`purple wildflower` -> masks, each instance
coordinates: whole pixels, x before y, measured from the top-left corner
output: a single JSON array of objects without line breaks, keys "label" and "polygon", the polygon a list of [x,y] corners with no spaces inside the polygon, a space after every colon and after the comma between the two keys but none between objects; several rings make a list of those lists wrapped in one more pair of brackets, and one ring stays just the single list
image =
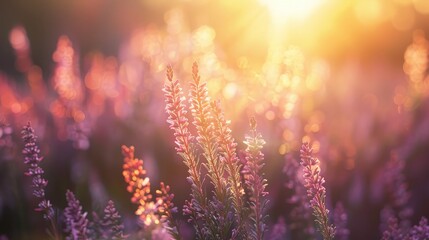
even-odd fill
[{"label": "purple wildflower", "polygon": [[87,212],[82,213],[82,207],[80,204],[79,200],[77,200],[74,194],[69,190],[67,190],[66,194],[67,206],[64,210],[65,223],[65,227],[64,231],[68,234],[66,238],[68,240],[83,240],[90,239],[87,237],[88,231],[87,229],[88,225]]},{"label": "purple wildflower", "polygon": [[307,189],[307,195],[310,200],[310,205],[313,209],[313,214],[319,230],[325,240],[333,240],[335,233],[335,227],[329,224],[328,215],[329,211],[325,205],[326,191],[323,185],[325,182],[324,178],[320,175],[320,163],[317,158],[313,157],[312,150],[308,143],[303,143],[300,153],[301,153],[301,164],[304,168],[304,172],[305,186]]},{"label": "purple wildflower", "polygon": [[191,106],[190,106],[192,115],[194,119],[193,123],[197,130],[198,135],[196,139],[203,150],[204,154],[203,154],[207,161],[204,165],[207,169],[211,181],[213,185],[217,200],[222,202],[225,200],[226,188],[226,183],[223,177],[224,175],[224,164],[218,157],[218,147],[215,139],[213,119],[212,113],[210,111],[210,99],[208,96],[208,90],[205,82],[200,81],[199,71],[197,63],[194,62],[192,69],[193,75],[193,81],[191,84],[190,100]]},{"label": "purple wildflower", "polygon": [[121,220],[121,217],[115,207],[114,202],[110,200],[104,210],[104,216],[101,222],[101,226],[102,225],[104,229],[103,234],[105,239],[109,239],[122,240],[127,238],[125,237],[123,233],[124,227]]},{"label": "purple wildflower", "polygon": [[390,217],[388,220],[386,228],[386,230],[384,231],[381,239],[384,240],[400,240],[405,239],[405,235],[403,229],[400,229],[398,222],[398,219],[395,217]]},{"label": "purple wildflower", "polygon": [[49,200],[46,199],[45,194],[45,189],[48,183],[48,181],[43,177],[44,171],[39,165],[43,159],[40,155],[40,150],[36,142],[37,138],[32,127],[30,121],[23,128],[22,132],[21,132],[24,143],[24,148],[22,152],[24,156],[24,163],[30,166],[24,174],[32,178],[33,195],[37,198],[39,202],[38,206],[35,210],[43,213],[44,218],[52,222],[54,221],[54,215],[55,215],[53,207]]},{"label": "purple wildflower", "polygon": [[279,217],[277,221],[273,227],[272,226],[272,230],[269,239],[274,240],[278,240],[285,239],[286,237],[287,229],[286,224],[284,218],[280,217]]},{"label": "purple wildflower", "polygon": [[188,128],[189,123],[186,114],[185,103],[184,105],[185,98],[183,95],[183,91],[178,80],[173,78],[173,71],[170,65],[167,68],[167,80],[164,85],[165,101],[166,105],[165,109],[168,115],[168,119],[167,121],[170,125],[170,127],[174,132],[177,153],[184,159],[184,163],[189,168],[188,172],[190,176],[187,180],[191,183],[193,195],[202,206],[206,205],[205,194],[203,190],[202,181],[200,178],[200,165],[198,160],[195,155],[192,145],[193,137]]},{"label": "purple wildflower", "polygon": [[409,203],[410,195],[403,171],[404,171],[405,164],[396,154],[392,154],[391,158],[387,163],[385,167],[384,174],[384,180],[388,195],[389,199],[389,203],[388,207],[392,208],[393,212],[395,216],[399,221],[399,227],[406,229],[411,226],[410,218],[413,214],[413,210],[409,207]]},{"label": "purple wildflower", "polygon": [[336,228],[335,231],[335,239],[338,240],[345,240],[349,239],[349,231],[347,227],[347,223],[348,217],[344,207],[342,203],[338,202],[334,210],[333,219],[334,224]]},{"label": "purple wildflower", "polygon": [[429,229],[428,220],[424,217],[422,217],[418,225],[413,226],[410,231],[409,235],[409,239],[412,240],[429,239]]},{"label": "purple wildflower", "polygon": [[153,224],[153,223],[158,224],[158,219],[153,215],[152,206],[153,206],[152,199],[152,195],[150,191],[150,179],[146,176],[146,172],[143,160],[135,157],[135,150],[134,146],[128,147],[124,145],[122,147],[122,153],[124,157],[123,171],[122,174],[126,183],[128,184],[127,191],[133,194],[131,202],[139,205],[135,213],[146,226]]},{"label": "purple wildflower", "polygon": [[246,153],[245,162],[243,169],[243,173],[246,186],[250,191],[250,199],[251,219],[253,222],[250,227],[250,238],[259,240],[263,239],[264,233],[266,231],[265,214],[265,210],[267,202],[266,195],[269,193],[265,191],[268,182],[260,171],[264,165],[264,155],[261,150],[265,142],[260,133],[256,131],[256,121],[253,116],[250,120],[250,134],[246,136],[244,142],[247,146],[245,153]]},{"label": "purple wildflower", "polygon": [[299,164],[297,160],[293,158],[291,154],[287,154],[285,159],[285,163],[283,171],[285,175],[286,179],[285,184],[285,188],[291,193],[287,199],[287,203],[291,210],[288,216],[287,220],[289,220],[287,223],[290,233],[293,238],[302,239],[313,239],[315,231],[312,216],[312,210],[310,205],[308,201],[307,202],[306,190],[303,184],[302,175],[302,168]]},{"label": "purple wildflower", "polygon": [[173,217],[173,213],[177,213],[177,208],[175,207],[173,202],[174,194],[170,193],[170,187],[162,182],[160,184],[160,189],[156,191],[157,196],[156,200],[158,207],[157,209],[160,216],[161,222],[165,223],[166,224],[166,228],[167,230],[174,239],[181,239],[178,230],[176,222]]},{"label": "purple wildflower", "polygon": [[243,199],[244,191],[241,181],[240,171],[242,166],[237,156],[236,152],[236,148],[237,144],[232,136],[230,126],[230,121],[226,121],[223,113],[220,107],[219,101],[214,101],[210,104],[213,112],[215,128],[215,135],[219,144],[218,149],[220,156],[221,162],[225,162],[226,169],[228,174],[228,179],[229,189],[234,210],[235,210],[235,215],[237,226],[237,235],[245,235],[243,227],[244,227],[243,219],[244,207]]}]

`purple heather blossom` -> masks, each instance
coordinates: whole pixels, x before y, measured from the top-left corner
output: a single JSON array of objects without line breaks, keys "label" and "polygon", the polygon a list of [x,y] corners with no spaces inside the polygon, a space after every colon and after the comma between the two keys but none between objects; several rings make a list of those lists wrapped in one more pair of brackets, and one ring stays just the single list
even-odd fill
[{"label": "purple heather blossom", "polygon": [[[385,229],[382,234],[382,240],[424,240],[429,239],[429,228],[427,219],[424,217],[422,217],[418,225],[415,225],[409,228],[401,227],[399,223],[399,220],[390,213],[390,217],[387,222]],[[384,214],[385,218],[388,214]]]},{"label": "purple heather blossom", "polygon": [[266,230],[266,224],[264,219],[266,218],[265,211],[267,202],[266,195],[269,193],[265,191],[268,182],[260,171],[264,165],[264,155],[261,150],[265,142],[260,133],[256,131],[256,121],[253,116],[250,120],[250,134],[246,136],[244,142],[247,146],[246,150],[245,163],[242,171],[244,176],[245,183],[250,192],[250,204],[252,224],[250,225],[250,238],[259,240],[263,239],[264,233]]},{"label": "purple heather blossom", "polygon": [[194,120],[193,123],[197,131],[197,135],[196,139],[204,152],[203,156],[208,161],[203,165],[206,167],[210,180],[214,187],[215,194],[218,201],[224,202],[226,193],[226,182],[224,178],[224,162],[219,160],[218,153],[218,146],[215,140],[216,139],[212,113],[210,107],[210,99],[208,95],[208,91],[206,82],[201,82],[199,74],[198,65],[194,62],[192,69],[193,80],[191,83],[190,100],[189,98],[191,112]]},{"label": "purple heather blossom", "polygon": [[411,225],[410,217],[412,216],[413,212],[409,205],[410,194],[405,178],[403,171],[405,166],[405,162],[398,157],[397,154],[392,154],[390,160],[386,164],[384,172],[384,181],[388,196],[392,200],[388,203],[388,207],[392,209],[394,214],[398,219],[400,228],[409,228]]},{"label": "purple heather blossom", "polygon": [[293,158],[291,154],[287,154],[285,159],[285,163],[283,171],[285,175],[286,179],[285,183],[285,187],[291,194],[287,199],[287,204],[290,206],[291,210],[287,219],[287,226],[289,230],[292,237],[299,239],[310,239],[314,238],[315,229],[312,217],[312,210],[310,205],[307,199],[306,190],[303,184],[302,173],[302,166],[300,166],[297,160]]},{"label": "purple heather blossom", "polygon": [[418,225],[413,226],[411,229],[409,233],[409,238],[410,240],[414,240],[429,239],[429,229],[428,220],[424,217],[422,217]]},{"label": "purple heather blossom", "polygon": [[171,236],[175,239],[180,239],[180,236],[178,232],[178,228],[175,220],[173,217],[173,213],[177,213],[177,207],[175,207],[173,202],[174,196],[174,194],[170,193],[170,186],[166,185],[162,182],[160,184],[160,189],[156,191],[157,196],[156,198],[156,202],[158,206],[157,210],[161,220],[165,225],[165,227]]},{"label": "purple heather blossom", "polygon": [[348,217],[344,207],[342,203],[338,202],[334,210],[333,215],[333,221],[336,228],[335,231],[335,239],[338,240],[345,240],[349,239],[349,233],[350,233],[347,227],[347,223]]},{"label": "purple heather blossom", "polygon": [[224,115],[220,107],[219,101],[212,101],[211,106],[214,118],[215,133],[216,139],[218,142],[218,151],[220,155],[220,160],[225,163],[226,170],[228,174],[228,178],[229,190],[234,210],[235,220],[237,226],[234,235],[245,236],[243,219],[244,209],[243,197],[244,191],[241,181],[240,173],[242,166],[236,154],[236,148],[237,144],[232,136],[230,126],[230,121],[225,120]]},{"label": "purple heather blossom", "polygon": [[124,231],[124,227],[122,223],[121,217],[115,207],[114,202],[110,200],[104,210],[104,216],[102,220],[101,219],[101,224],[104,229],[103,234],[105,239],[109,239],[120,240],[126,239],[126,236],[124,236],[123,231]]},{"label": "purple heather blossom", "polygon": [[325,207],[326,192],[325,187],[322,185],[326,182],[320,173],[320,163],[318,159],[313,156],[312,150],[308,143],[303,143],[302,147],[300,151],[301,157],[301,164],[303,167],[305,183],[305,187],[307,188],[307,195],[310,201],[310,205],[313,209],[313,214],[319,230],[325,240],[330,240],[334,238],[335,232],[335,227],[329,224],[328,216],[329,210]]},{"label": "purple heather blossom", "polygon": [[400,229],[397,218],[392,216],[387,221],[387,225],[385,230],[382,235],[382,240],[400,240],[405,239],[405,234],[403,229]]},{"label": "purple heather blossom", "polygon": [[37,138],[32,127],[30,121],[23,128],[21,133],[24,144],[24,148],[22,152],[24,156],[24,163],[29,166],[27,170],[24,174],[32,178],[33,195],[39,200],[38,207],[34,210],[38,211],[43,212],[43,215],[46,220],[53,221],[54,217],[54,210],[50,201],[46,199],[45,194],[45,189],[48,183],[48,182],[43,176],[44,172],[40,165],[43,159],[40,155],[40,150],[36,142]]},{"label": "purple heather blossom", "polygon": [[196,158],[192,144],[194,138],[188,128],[188,119],[186,116],[187,112],[185,108],[185,98],[183,95],[183,91],[178,80],[173,78],[173,71],[170,65],[167,68],[167,81],[165,82],[163,90],[165,94],[165,101],[166,105],[165,109],[168,116],[167,122],[169,123],[170,127],[174,132],[177,153],[184,159],[184,163],[189,168],[188,172],[190,176],[187,180],[191,182],[193,196],[200,202],[202,207],[206,205],[205,200],[206,202],[205,194],[203,190],[202,181],[200,175],[200,164],[197,157]]},{"label": "purple heather blossom", "polygon": [[65,226],[64,230],[67,234],[66,240],[84,240],[88,239],[88,224],[87,213],[82,211],[82,207],[80,204],[79,200],[77,200],[74,194],[69,190],[66,193],[67,206],[64,210]]},{"label": "purple heather blossom", "polygon": [[284,218],[280,217],[279,217],[277,221],[273,227],[272,228],[269,239],[274,240],[280,240],[285,239],[287,232],[287,227]]}]

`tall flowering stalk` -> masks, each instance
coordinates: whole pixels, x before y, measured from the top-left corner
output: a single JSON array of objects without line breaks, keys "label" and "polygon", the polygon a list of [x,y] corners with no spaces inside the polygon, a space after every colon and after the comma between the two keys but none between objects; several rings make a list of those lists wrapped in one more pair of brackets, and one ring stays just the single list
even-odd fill
[{"label": "tall flowering stalk", "polygon": [[316,218],[315,221],[317,224],[319,232],[322,234],[324,240],[332,240],[335,235],[335,227],[329,224],[328,215],[329,211],[326,207],[325,203],[326,195],[326,191],[323,185],[325,182],[324,178],[320,175],[320,161],[313,156],[312,150],[308,143],[303,143],[302,147],[300,151],[301,157],[301,164],[304,168],[303,170],[304,172],[305,186],[307,189],[307,195],[310,200],[310,204],[313,209],[313,214]]},{"label": "tall flowering stalk", "polygon": [[401,240],[405,239],[410,240],[414,240],[429,239],[429,227],[427,219],[424,217],[422,217],[418,225],[415,225],[407,229],[401,228],[399,225],[398,219],[396,217],[393,217],[389,218],[388,223],[385,230],[382,235],[382,240]]},{"label": "tall flowering stalk", "polygon": [[250,134],[246,136],[244,142],[247,147],[245,151],[245,163],[243,169],[243,173],[246,186],[250,191],[250,206],[252,223],[249,227],[251,239],[262,240],[267,227],[266,226],[265,219],[266,217],[265,210],[267,202],[266,195],[269,193],[265,191],[267,185],[267,181],[263,176],[261,170],[264,165],[264,154],[260,151],[265,143],[260,133],[256,131],[256,120],[252,117],[250,120]]},{"label": "tall flowering stalk", "polygon": [[315,230],[313,221],[312,216],[312,210],[310,205],[308,201],[307,202],[306,190],[303,183],[302,174],[302,167],[296,159],[290,154],[287,154],[285,160],[285,164],[283,170],[284,175],[285,173],[285,187],[291,195],[287,198],[287,202],[288,206],[291,209],[287,219],[288,220],[287,225],[291,235],[295,239],[314,239]]},{"label": "tall flowering stalk", "polygon": [[409,238],[412,239],[429,239],[429,229],[428,220],[424,217],[423,216],[420,220],[418,225],[414,225],[411,229],[409,233]]},{"label": "tall flowering stalk", "polygon": [[381,231],[383,235],[383,239],[395,239],[404,238],[409,232],[411,228],[411,223],[410,219],[414,211],[410,208],[409,203],[410,195],[403,171],[406,164],[395,154],[392,154],[390,159],[386,164],[384,174],[384,184],[387,191],[388,199],[389,203],[381,210]]},{"label": "tall flowering stalk", "polygon": [[152,201],[152,195],[150,192],[150,179],[146,175],[146,171],[143,166],[143,160],[134,157],[134,152],[135,150],[133,146],[129,147],[122,145],[122,153],[124,157],[123,171],[124,181],[128,184],[127,191],[133,194],[131,202],[138,204],[138,208],[135,213],[140,219],[144,224],[145,226],[149,226],[153,224],[159,224],[159,220],[157,216],[154,215],[155,207]]},{"label": "tall flowering stalk", "polygon": [[237,156],[236,149],[237,144],[232,136],[230,126],[230,121],[226,121],[222,112],[219,101],[212,101],[211,106],[214,118],[215,131],[215,135],[218,142],[218,151],[220,155],[220,161],[225,163],[226,170],[228,174],[228,187],[235,215],[235,221],[237,225],[237,236],[245,236],[243,215],[245,211],[244,203],[243,201],[244,189],[242,185],[240,173],[242,165]]},{"label": "tall flowering stalk", "polygon": [[272,227],[272,228],[269,239],[272,240],[281,240],[286,238],[287,230],[286,223],[283,217],[279,217],[277,221]]},{"label": "tall flowering stalk", "polygon": [[35,196],[39,202],[37,207],[34,211],[42,212],[44,219],[50,222],[52,230],[53,238],[58,239],[60,238],[56,227],[55,212],[52,205],[49,200],[46,199],[45,193],[45,189],[48,183],[48,181],[43,177],[44,171],[40,166],[41,161],[42,162],[43,158],[40,154],[40,150],[36,142],[37,138],[32,127],[30,121],[23,128],[21,132],[22,138],[24,142],[24,148],[22,152],[24,156],[24,163],[28,165],[28,169],[24,174],[27,176],[32,177],[33,196]]},{"label": "tall flowering stalk", "polygon": [[[172,214],[177,211],[173,203],[174,194],[170,194],[170,187],[161,182],[161,188],[156,191],[157,198],[153,201],[153,197],[150,190],[150,181],[148,177],[146,177],[146,171],[143,166],[143,161],[134,157],[134,146],[128,147],[122,146],[122,152],[124,156],[123,174],[125,181],[128,185],[127,190],[133,194],[131,201],[139,205],[136,213],[145,227],[145,231],[139,232],[143,234],[143,238],[163,239],[168,237],[172,237],[175,239],[180,239],[178,232],[176,221],[173,218]],[[117,239],[124,238],[121,227],[121,233],[117,229],[114,236],[117,236]],[[107,214],[107,207],[104,214]],[[161,228],[164,227],[167,231]]]},{"label": "tall flowering stalk", "polygon": [[161,223],[162,222],[166,224],[166,228],[169,233],[173,238],[177,240],[181,238],[179,234],[177,224],[174,218],[173,217],[173,213],[177,213],[177,208],[175,207],[173,202],[174,194],[170,193],[170,187],[162,182],[160,184],[160,189],[156,191],[157,197],[156,196],[156,201],[158,208],[158,213],[160,216]]},{"label": "tall flowering stalk", "polygon": [[69,189],[66,193],[67,207],[64,209],[65,227],[64,231],[68,234],[65,240],[84,240],[88,239],[88,226],[89,222],[87,218],[87,212],[82,212],[82,207],[80,204],[79,200],[77,200],[75,196]]},{"label": "tall flowering stalk", "polygon": [[349,238],[349,229],[347,228],[348,216],[342,203],[338,202],[335,207],[333,217],[333,221],[336,228],[335,231],[335,239],[338,240],[348,240]]},{"label": "tall flowering stalk", "polygon": [[104,229],[103,234],[104,239],[108,239],[121,240],[126,239],[126,236],[124,236],[123,231],[124,231],[124,227],[122,223],[121,217],[115,207],[114,202],[110,200],[104,210],[104,215],[102,220],[101,221],[101,225]]},{"label": "tall flowering stalk", "polygon": [[200,164],[195,154],[192,142],[194,137],[193,137],[188,128],[188,119],[186,116],[187,112],[185,108],[185,98],[183,95],[183,91],[178,80],[173,78],[173,71],[170,65],[167,68],[167,80],[164,85],[165,101],[166,105],[165,109],[168,115],[167,121],[174,132],[177,153],[184,159],[184,163],[189,168],[188,172],[190,176],[187,180],[191,182],[193,196],[201,206],[206,206],[205,194],[203,190],[203,181],[201,178]]},{"label": "tall flowering stalk", "polygon": [[231,237],[235,238],[235,233],[231,233],[232,221],[230,214],[231,206],[227,190],[227,181],[225,178],[225,165],[220,156],[218,149],[219,144],[215,134],[215,127],[212,110],[210,104],[206,82],[201,81],[198,66],[194,61],[192,68],[192,81],[190,85],[190,107],[193,118],[193,124],[196,129],[197,135],[196,139],[202,150],[202,155],[206,161],[202,163],[208,172],[208,176],[214,188],[214,198],[208,206],[209,213],[207,218],[208,226],[207,232],[209,237],[216,239],[223,239]]},{"label": "tall flowering stalk", "polygon": [[196,139],[203,150],[204,154],[203,154],[207,162],[203,164],[207,169],[211,182],[212,182],[217,200],[223,203],[225,201],[226,193],[226,183],[223,177],[224,175],[224,163],[218,157],[218,145],[216,139],[212,113],[210,107],[210,97],[209,99],[206,83],[200,80],[199,72],[197,63],[194,62],[192,69],[193,80],[191,84],[190,100],[191,106],[190,106],[192,115],[194,119],[193,123],[197,130],[198,135]]},{"label": "tall flowering stalk", "polygon": [[385,208],[391,208],[393,216],[397,217],[399,221],[399,226],[405,229],[410,227],[411,223],[410,219],[414,211],[409,207],[409,200],[411,196],[410,192],[409,192],[407,183],[403,172],[405,165],[404,161],[398,158],[397,154],[392,154],[391,158],[387,163],[385,167],[384,176],[385,188],[387,191],[389,203]]},{"label": "tall flowering stalk", "polygon": [[168,116],[167,123],[169,123],[170,127],[174,132],[177,153],[183,158],[185,164],[188,168],[189,177],[187,179],[191,185],[191,200],[186,202],[184,209],[184,213],[190,216],[194,226],[198,238],[202,238],[206,235],[203,231],[203,229],[207,228],[206,220],[208,211],[206,194],[203,188],[204,179],[201,178],[201,168],[200,163],[196,155],[193,142],[194,138],[188,128],[188,119],[186,116],[187,112],[185,108],[185,98],[182,89],[178,80],[173,78],[173,71],[170,65],[167,68],[167,80],[165,83],[163,90],[165,94],[165,101],[166,105],[165,109]]}]

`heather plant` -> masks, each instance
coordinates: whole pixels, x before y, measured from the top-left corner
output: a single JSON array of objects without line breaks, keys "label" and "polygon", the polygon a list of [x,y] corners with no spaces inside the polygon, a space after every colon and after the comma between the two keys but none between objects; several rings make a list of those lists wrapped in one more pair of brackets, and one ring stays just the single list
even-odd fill
[{"label": "heather plant", "polygon": [[96,212],[92,212],[92,221],[88,222],[87,230],[87,234],[89,239],[108,239],[123,240],[128,238],[128,235],[124,235],[124,225],[121,217],[115,206],[114,202],[110,199],[104,209],[101,218]]},{"label": "heather plant", "polygon": [[122,151],[124,158],[123,171],[124,181],[128,184],[127,189],[132,195],[131,202],[138,204],[138,208],[135,213],[138,217],[143,230],[139,233],[146,239],[155,239],[164,238],[168,235],[162,231],[165,228],[171,236],[172,236],[176,239],[180,239],[175,219],[173,219],[173,213],[177,212],[172,201],[175,195],[170,193],[170,187],[162,182],[160,184],[160,189],[156,190],[156,198],[153,202],[153,196],[151,193],[150,184],[150,180],[146,175],[146,170],[144,169],[143,160],[135,158],[134,147],[122,146]]},{"label": "heather plant", "polygon": [[[174,79],[171,67],[167,67],[167,80],[164,88],[166,103],[166,111],[169,116],[167,121],[174,132],[177,153],[182,157],[190,175],[188,179],[191,185],[191,200],[187,201],[183,210],[193,225],[197,239],[224,239],[228,238],[237,239],[247,238],[254,239],[262,239],[266,230],[266,219],[265,210],[267,202],[265,188],[267,184],[261,172],[264,156],[261,151],[264,141],[261,136],[256,130],[256,120],[252,118],[250,124],[250,133],[244,142],[247,146],[245,160],[242,166],[236,155],[236,144],[232,138],[229,123],[225,119],[217,102],[210,103],[206,84],[200,80],[198,65],[194,62],[192,70],[193,80],[191,84],[190,107],[197,136],[193,136],[188,127],[187,111],[185,107],[185,98],[178,80]],[[201,165],[206,171],[212,186],[213,192],[212,199],[206,194],[204,183],[205,178],[201,171]],[[245,198],[244,185],[250,194]],[[240,177],[240,171],[243,175],[244,184]],[[200,164],[200,159],[206,160]]]},{"label": "heather plant", "polygon": [[156,202],[158,206],[157,209],[157,213],[160,217],[160,221],[164,223],[164,226],[167,230],[170,235],[175,239],[181,239],[178,230],[178,224],[176,220],[173,215],[173,214],[177,213],[177,207],[173,204],[174,194],[170,192],[170,187],[162,182],[160,184],[160,189],[156,190]]},{"label": "heather plant", "polygon": [[118,211],[116,209],[113,201],[109,200],[104,210],[104,214],[103,218],[100,222],[100,224],[103,230],[102,233],[103,239],[112,239],[119,240],[126,239],[126,236],[123,234],[124,228],[121,218]]},{"label": "heather plant", "polygon": [[407,183],[403,172],[405,163],[395,154],[392,154],[385,167],[385,183],[389,199],[388,204],[387,203],[381,212],[381,222],[382,240],[417,239],[429,239],[429,226],[425,217],[422,216],[418,224],[411,226],[411,221],[410,219],[413,213],[412,209],[409,206],[410,193],[409,192]]},{"label": "heather plant", "polygon": [[152,199],[152,195],[150,191],[150,180],[146,175],[146,171],[143,167],[143,160],[138,159],[134,157],[134,147],[132,146],[130,147],[122,146],[122,153],[124,156],[123,174],[125,182],[128,184],[127,191],[133,194],[131,201],[133,203],[138,204],[138,208],[135,213],[137,215],[144,225],[149,226],[152,224],[157,224],[160,222],[154,214],[153,204]]},{"label": "heather plant", "polygon": [[75,240],[80,239],[84,240],[88,239],[88,224],[89,222],[87,218],[87,212],[82,212],[82,207],[80,203],[76,198],[74,194],[69,189],[66,193],[67,206],[64,210],[65,227],[64,231],[67,235],[66,236],[66,240]]},{"label": "heather plant", "polygon": [[302,174],[302,166],[298,162],[291,154],[287,154],[285,158],[285,162],[283,170],[284,175],[285,179],[285,187],[290,194],[286,199],[287,207],[291,210],[287,216],[287,224],[289,232],[292,238],[303,239],[314,239],[315,230],[313,221],[312,216],[312,210],[309,201],[307,200],[306,189],[305,190]]},{"label": "heather plant", "polygon": [[265,143],[260,133],[256,131],[256,120],[252,117],[250,120],[250,134],[246,136],[244,143],[247,145],[245,152],[246,153],[245,162],[242,170],[246,187],[250,192],[249,202],[251,211],[250,218],[252,222],[250,226],[250,235],[251,239],[263,239],[264,234],[267,229],[265,222],[266,214],[265,216],[265,211],[267,203],[266,195],[268,194],[265,189],[267,185],[267,180],[265,179],[261,170],[264,165],[264,154],[260,151]]},{"label": "heather plant", "polygon": [[24,156],[24,163],[29,166],[24,174],[32,178],[33,196],[38,200],[38,205],[35,211],[43,213],[43,217],[46,221],[50,222],[50,232],[54,239],[59,239],[59,235],[57,231],[56,220],[55,215],[56,217],[55,211],[50,201],[46,197],[45,191],[48,181],[43,177],[44,171],[40,165],[43,159],[43,158],[40,154],[40,150],[36,142],[37,138],[32,127],[30,121],[23,128],[21,132],[22,138],[24,142],[24,148],[22,152]]},{"label": "heather plant", "polygon": [[269,238],[269,239],[276,240],[286,239],[287,233],[287,227],[285,221],[282,217],[280,217],[272,228]]},{"label": "heather plant", "polygon": [[226,170],[228,174],[228,181],[230,184],[229,192],[230,190],[230,200],[232,201],[232,205],[234,209],[237,224],[236,231],[239,232],[243,232],[244,235],[242,237],[246,236],[243,231],[244,227],[244,219],[246,212],[246,208],[244,205],[244,201],[243,197],[244,193],[244,189],[241,181],[240,170],[240,163],[236,153],[236,148],[237,144],[232,136],[230,126],[230,121],[226,121],[223,113],[220,107],[219,101],[213,101],[211,104],[214,117],[215,121],[214,122],[216,131],[215,132],[216,138],[219,143],[219,147],[220,161],[224,161],[225,163]]},{"label": "heather plant", "polygon": [[67,190],[66,195],[67,206],[64,210],[61,218],[64,222],[63,235],[59,230],[57,223],[59,215],[51,203],[46,197],[46,187],[48,182],[44,177],[44,171],[40,164],[44,158],[40,154],[40,150],[36,142],[37,138],[32,127],[30,121],[23,128],[21,134],[25,145],[22,152],[24,156],[24,163],[29,166],[24,175],[32,177],[33,196],[38,200],[38,206],[35,211],[43,213],[43,218],[50,223],[50,228],[48,232],[53,239],[68,239],[72,240],[85,239],[125,239],[126,237],[123,233],[124,229],[121,218],[114,205],[113,201],[109,201],[104,211],[102,219],[101,220],[95,212],[93,214],[93,221],[89,221],[87,212],[83,212],[83,207],[72,191]]},{"label": "heather plant", "polygon": [[382,211],[399,219],[399,226],[404,229],[409,228],[411,224],[410,219],[414,211],[409,207],[409,203],[410,195],[403,171],[404,171],[405,164],[396,154],[392,154],[389,160],[386,164],[384,172],[384,181],[385,187],[387,194],[388,199],[387,203]]},{"label": "heather plant", "polygon": [[333,223],[335,226],[335,239],[340,240],[347,240],[349,239],[349,235],[350,233],[348,228],[347,227],[348,220],[348,216],[344,207],[342,203],[338,202],[335,207],[334,211],[333,212]]},{"label": "heather plant", "polygon": [[326,207],[326,190],[324,186],[325,180],[321,175],[320,168],[320,162],[317,158],[313,156],[312,149],[308,143],[303,143],[302,147],[300,151],[301,155],[301,164],[303,168],[305,182],[305,186],[307,189],[307,195],[310,202],[310,206],[312,207],[315,220],[318,230],[322,235],[324,240],[332,240],[335,235],[335,226],[330,224],[328,215],[329,211]]},{"label": "heather plant", "polygon": [[398,219],[394,217],[391,217],[388,222],[388,225],[386,230],[384,231],[381,239],[384,240],[404,240],[402,239],[411,240],[416,240],[429,239],[429,226],[426,218],[422,217],[419,223],[415,225],[408,229],[401,228],[398,223]]}]

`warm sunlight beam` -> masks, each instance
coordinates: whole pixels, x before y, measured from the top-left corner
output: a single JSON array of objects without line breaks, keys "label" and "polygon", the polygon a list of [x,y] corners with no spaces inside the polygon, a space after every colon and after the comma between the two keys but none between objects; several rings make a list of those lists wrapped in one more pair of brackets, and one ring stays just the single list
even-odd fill
[{"label": "warm sunlight beam", "polygon": [[323,0],[260,0],[261,3],[268,8],[269,11],[274,22],[279,23],[283,23],[288,20],[295,19],[303,19],[307,17],[319,6],[320,6]]}]

